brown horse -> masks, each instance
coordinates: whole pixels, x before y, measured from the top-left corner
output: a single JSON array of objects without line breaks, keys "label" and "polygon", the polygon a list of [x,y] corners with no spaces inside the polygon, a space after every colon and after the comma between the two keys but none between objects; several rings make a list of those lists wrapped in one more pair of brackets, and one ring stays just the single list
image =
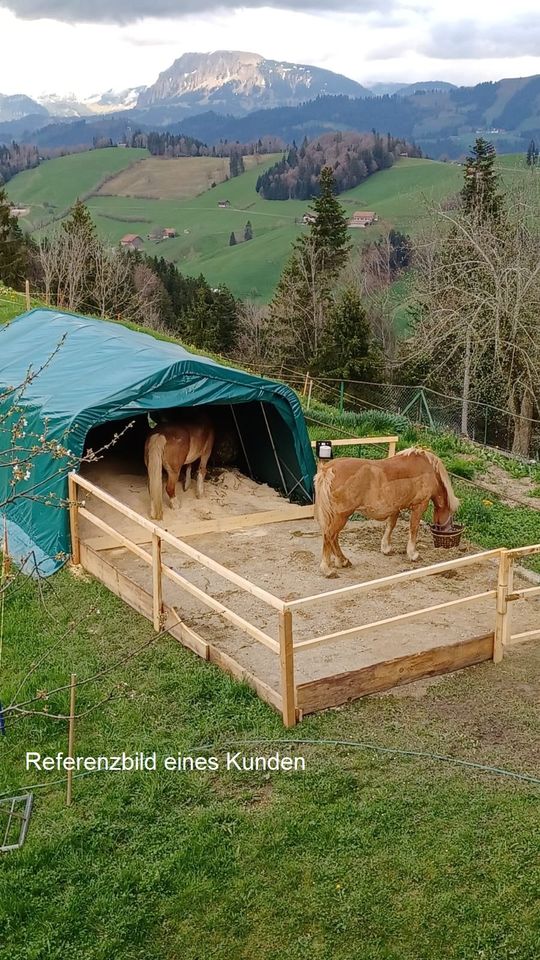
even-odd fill
[{"label": "brown horse", "polygon": [[146,439],[144,456],[148,473],[150,501],[150,518],[160,520],[163,516],[163,494],[162,473],[164,469],[167,475],[166,491],[169,497],[171,508],[178,509],[176,487],[182,467],[186,465],[186,477],[184,489],[188,488],[191,478],[191,465],[199,460],[196,495],[202,498],[204,481],[208,461],[211,454],[215,438],[214,429],[208,417],[201,413],[175,423],[167,423],[153,429]]},{"label": "brown horse", "polygon": [[387,522],[380,547],[384,555],[392,553],[391,537],[401,510],[410,509],[409,537],[406,554],[413,561],[419,558],[416,542],[420,521],[430,501],[434,503],[434,522],[447,529],[451,527],[453,515],[460,505],[453,492],[449,476],[443,462],[432,453],[420,448],[411,448],[385,460],[341,458],[322,464],[315,479],[315,515],[323,533],[323,549],[321,571],[327,576],[337,576],[334,567],[351,566],[338,544],[339,534],[352,513],[357,511],[369,518]]}]

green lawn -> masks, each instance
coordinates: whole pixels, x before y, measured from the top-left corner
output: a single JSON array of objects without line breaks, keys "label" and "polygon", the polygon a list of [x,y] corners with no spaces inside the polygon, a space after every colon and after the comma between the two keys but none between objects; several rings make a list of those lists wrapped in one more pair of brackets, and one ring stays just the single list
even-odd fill
[{"label": "green lawn", "polygon": [[16,204],[22,207],[29,207],[29,215],[20,219],[21,226],[29,230],[34,230],[42,224],[56,218],[64,216],[77,198],[85,199],[102,184],[105,179],[148,155],[147,150],[126,148],[109,148],[82,152],[46,161],[34,169],[22,172],[9,181],[8,196]]},{"label": "green lawn", "polygon": [[[292,752],[306,757],[306,773],[96,773],[74,781],[74,806],[64,807],[64,784],[37,789],[33,819],[24,850],[4,856],[0,876],[1,960],[109,960],[112,956],[128,960],[348,960],[536,960],[540,951],[538,832],[538,787],[506,777],[427,759],[346,746],[296,744]],[[537,773],[534,757],[540,729],[537,706],[540,648],[532,644],[508,655],[501,666],[486,664],[446,678],[419,696],[376,696],[302,722],[290,735],[294,739],[367,741],[388,748],[439,753],[522,772]],[[238,740],[284,738],[280,719],[247,689],[165,637],[99,684],[79,688],[78,711],[87,710],[118,683],[127,683],[126,696],[77,721],[76,752],[87,755],[156,750],[159,756],[188,753],[207,743],[219,757]],[[84,582],[63,571],[39,590],[33,582],[16,583],[6,601],[1,693],[7,702],[32,662],[54,644],[50,656],[23,688],[24,698],[65,683],[72,669],[82,679],[151,639],[151,626],[95,582]],[[66,749],[65,723],[35,718],[10,722],[0,742],[0,793],[58,777],[56,773],[34,774],[23,769],[26,749],[51,754]],[[51,695],[47,704],[51,714],[67,710],[66,692]],[[246,747],[265,753],[270,746]]]},{"label": "green lawn", "polygon": [[[307,228],[294,223],[308,210],[308,201],[266,201],[258,196],[254,187],[260,172],[274,163],[278,155],[266,156],[261,165],[196,197],[182,201],[93,195],[104,176],[112,171],[112,162],[120,169],[146,155],[144,151],[113,149],[94,151],[50,161],[11,180],[8,185],[9,197],[18,203],[30,205],[30,216],[21,224],[33,228],[65,211],[78,195],[86,197],[100,234],[115,245],[125,233],[139,233],[145,241],[144,251],[173,260],[183,272],[194,275],[202,272],[212,284],[226,283],[237,296],[269,301],[296,236]],[[456,189],[462,173],[456,165],[402,158],[391,169],[374,175],[358,188],[341,195],[340,199],[350,215],[357,209],[374,209],[380,217],[380,223],[371,229],[352,231],[354,244],[360,244],[393,227],[412,233],[417,232],[425,220],[427,202],[440,199]],[[155,226],[172,226],[179,232],[177,238],[157,244],[146,239]],[[241,241],[248,218],[252,223],[254,239],[229,247],[231,231]],[[218,209],[218,200],[230,200],[230,208]]]}]

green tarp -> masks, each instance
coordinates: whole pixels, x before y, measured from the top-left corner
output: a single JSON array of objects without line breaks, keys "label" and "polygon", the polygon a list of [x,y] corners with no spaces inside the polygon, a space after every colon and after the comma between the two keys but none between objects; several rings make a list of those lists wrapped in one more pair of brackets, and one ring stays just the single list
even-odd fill
[{"label": "green tarp", "polygon": [[[288,496],[308,503],[312,498],[315,464],[299,400],[293,391],[282,384],[221,365],[205,357],[192,354],[177,344],[161,341],[118,324],[47,309],[36,309],[20,316],[0,332],[0,507],[6,518],[11,554],[47,576],[64,562],[69,551],[69,527],[66,506],[68,471],[78,467],[88,432],[97,425],[143,415],[150,411],[205,405],[225,405],[233,412],[248,467],[255,479],[271,484]],[[19,449],[14,457],[7,453],[12,447],[12,429],[16,423],[25,435],[14,442]],[[14,459],[19,461],[22,478],[14,484]],[[42,446],[47,448],[34,455],[24,452],[35,444]]]}]

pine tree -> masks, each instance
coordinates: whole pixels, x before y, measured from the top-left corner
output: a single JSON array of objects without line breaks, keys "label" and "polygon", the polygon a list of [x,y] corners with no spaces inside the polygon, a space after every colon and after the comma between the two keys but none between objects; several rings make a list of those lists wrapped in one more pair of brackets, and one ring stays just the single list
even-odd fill
[{"label": "pine tree", "polygon": [[11,215],[11,210],[5,189],[0,187],[0,280],[7,285],[17,288],[24,282],[27,265],[28,247],[26,240],[16,218]]},{"label": "pine tree", "polygon": [[246,223],[244,230],[244,240],[247,241],[251,240],[253,237],[253,230],[251,222],[248,220]]},{"label": "pine tree", "polygon": [[319,354],[315,359],[313,368],[317,373],[332,377],[349,380],[374,381],[381,372],[382,358],[374,342],[368,315],[355,288],[347,288],[338,302],[331,311],[329,321],[325,329]]},{"label": "pine tree", "polygon": [[323,252],[324,260],[324,268],[329,277],[335,277],[346,264],[351,246],[347,217],[344,209],[336,198],[335,181],[331,168],[327,166],[322,169],[320,177],[320,193],[310,208],[315,215],[315,220],[311,226],[309,236],[313,241],[318,252]]},{"label": "pine tree", "polygon": [[494,146],[483,138],[478,138],[475,142],[471,156],[466,158],[464,175],[465,181],[461,194],[465,213],[480,223],[487,221],[496,222],[501,221],[503,214],[504,200],[499,190],[500,180],[494,169],[496,158]]},{"label": "pine tree", "polygon": [[234,231],[230,233],[229,244],[231,246],[236,245],[237,242],[236,239]]},{"label": "pine tree", "polygon": [[69,217],[62,223],[62,229],[68,234],[73,234],[84,235],[87,237],[89,244],[93,243],[97,237],[95,225],[88,208],[81,199],[77,199],[70,211]]},{"label": "pine tree", "polygon": [[536,166],[538,159],[538,150],[535,143],[534,139],[531,139],[528,148],[526,158],[526,162],[528,166],[532,167]]}]

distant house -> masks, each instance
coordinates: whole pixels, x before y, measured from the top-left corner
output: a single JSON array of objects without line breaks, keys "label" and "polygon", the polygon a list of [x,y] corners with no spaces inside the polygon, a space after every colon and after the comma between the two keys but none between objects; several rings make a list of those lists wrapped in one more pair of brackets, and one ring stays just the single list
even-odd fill
[{"label": "distant house", "polygon": [[164,228],[162,233],[163,239],[171,239],[176,237],[177,233],[176,229],[172,228]]},{"label": "distant house", "polygon": [[375,212],[371,211],[356,211],[349,221],[349,227],[360,228],[364,228],[376,222],[378,218]]},{"label": "distant house", "polygon": [[308,212],[303,215],[302,220],[302,224],[312,224],[316,222],[317,216],[316,212]]},{"label": "distant house", "polygon": [[10,208],[10,216],[16,218],[26,216],[29,212],[29,208],[23,207],[18,207],[14,206]]},{"label": "distant house", "polygon": [[226,208],[231,206],[229,205],[231,205],[229,200],[221,200],[219,201],[218,202],[218,207],[221,208]]},{"label": "distant house", "polygon": [[125,249],[132,250],[140,250],[143,246],[144,242],[141,236],[133,234],[126,234],[120,241],[120,246]]}]

